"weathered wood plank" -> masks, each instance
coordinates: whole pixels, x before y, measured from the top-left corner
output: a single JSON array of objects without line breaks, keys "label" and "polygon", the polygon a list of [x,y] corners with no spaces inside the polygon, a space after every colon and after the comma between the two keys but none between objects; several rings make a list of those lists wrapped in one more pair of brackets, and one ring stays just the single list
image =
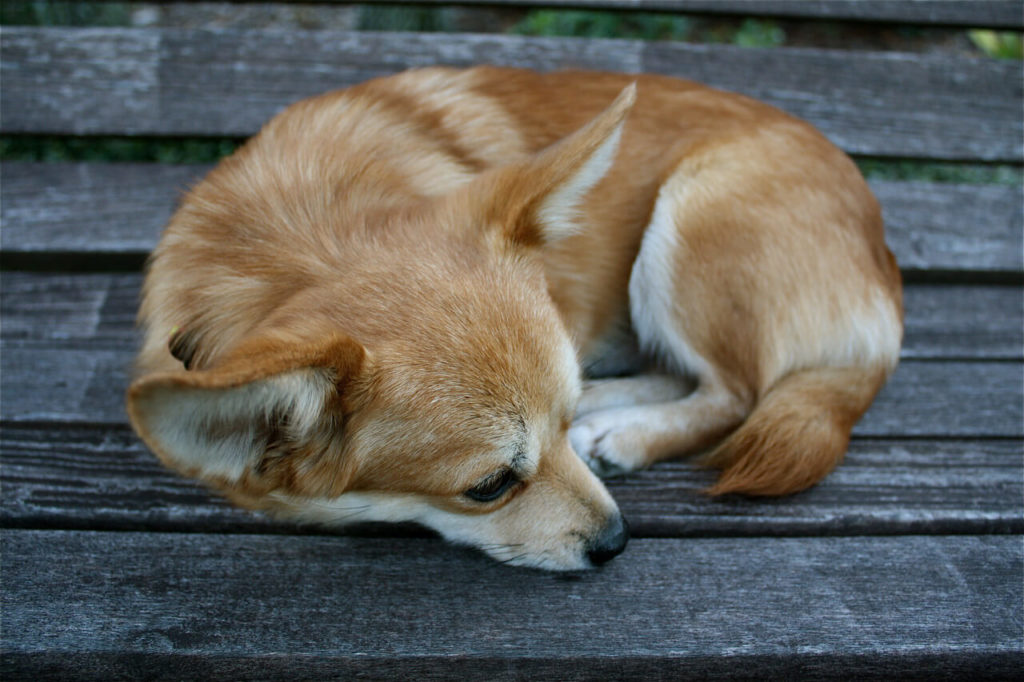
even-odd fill
[{"label": "weathered wood plank", "polygon": [[[1019,0],[701,0],[459,0],[458,5],[492,7],[524,7],[661,12],[707,15],[757,16],[797,19],[915,24],[964,27],[1024,28],[1024,4]],[[452,5],[451,0],[375,0],[375,4],[430,5]],[[327,4],[335,0],[300,0],[309,4]],[[181,0],[161,0],[158,4],[181,4]],[[233,2],[252,4],[253,0],[229,0]],[[291,0],[266,0],[276,4]]]},{"label": "weathered wood plank", "polygon": [[[627,519],[634,537],[785,536],[1024,533],[1024,444],[1019,440],[929,440],[855,439],[844,463],[818,486],[800,495],[781,499],[708,498],[699,492],[712,482],[713,474],[684,461],[671,462],[607,482]],[[203,487],[164,468],[131,432],[123,427],[100,429],[9,425],[0,436],[0,460],[3,466],[0,502],[0,525],[27,528],[275,533],[327,532],[318,526],[299,526],[235,508]],[[372,529],[360,527],[329,531],[344,534],[365,534]],[[372,531],[410,534],[409,527],[389,527]]]},{"label": "weathered wood plank", "polygon": [[0,329],[0,337],[8,344],[28,347],[37,346],[76,349],[128,350],[138,347],[138,336],[134,326],[143,276],[139,273],[50,273],[3,271],[0,275],[0,315],[4,321]]},{"label": "weathered wood plank", "polygon": [[596,572],[566,576],[502,567],[479,555],[434,540],[31,531],[3,532],[4,566],[4,679],[52,677],[91,679],[189,677],[245,679],[354,677],[533,679],[635,679],[734,678],[754,670],[762,677],[878,678],[1012,677],[1021,665],[1022,560],[1019,536],[634,540],[623,556]]},{"label": "weathered wood plank", "polygon": [[936,269],[954,271],[974,269],[974,264],[989,263],[983,270],[1019,273],[1024,269],[1024,200],[1019,187],[1009,186],[941,184],[937,183],[884,181],[878,180],[868,182],[882,206],[888,241],[902,268],[910,272]]},{"label": "weathered wood plank", "polygon": [[0,165],[0,226],[2,230],[2,248],[5,256],[20,253],[80,253],[86,256],[109,253],[145,255],[152,249],[183,193],[209,171],[210,165],[184,165],[153,163],[31,163],[11,162]]},{"label": "weathered wood plank", "polygon": [[[949,61],[943,66],[916,55],[892,53],[873,54],[791,48],[786,50],[751,50],[733,47],[726,62],[707,47],[662,41],[644,44],[643,71],[671,75],[680,75],[767,101],[818,126],[834,143],[852,153],[875,154],[869,148],[878,149],[877,155],[994,160],[1019,160],[1024,149],[1024,127],[1018,114],[1024,93],[1024,78],[1015,64],[993,80],[979,72],[966,78],[980,78],[972,95],[958,81],[961,66]],[[1000,150],[980,139],[1003,134]],[[973,125],[979,128],[967,136],[960,132]],[[886,140],[896,145],[887,152],[882,151]],[[775,74],[770,82],[761,80],[761,74]],[[942,144],[937,139],[947,134],[954,137]],[[902,100],[896,112],[894,101]],[[903,109],[909,105],[914,113]]]},{"label": "weathered wood plank", "polygon": [[0,67],[6,93],[0,105],[0,130],[8,133],[195,135],[249,135],[274,113],[295,99],[417,66],[491,63],[547,70],[576,67],[634,72],[645,71],[688,77],[758,97],[813,122],[851,153],[947,159],[1022,160],[1024,127],[1019,115],[1024,79],[1015,63],[930,55],[855,53],[810,49],[765,50],[660,42],[456,34],[236,31],[195,31],[176,29],[84,29],[11,27],[4,30]]},{"label": "weathered wood plank", "polygon": [[[19,255],[45,260],[49,254],[80,254],[84,265],[98,255],[128,255],[140,260],[151,250],[183,191],[210,167],[155,164],[90,164],[7,163],[0,166],[0,222],[5,262],[17,264]],[[928,270],[1020,274],[1024,269],[1024,199],[1016,186],[966,185],[875,180],[870,183],[883,207],[889,241],[903,268],[910,273]]]},{"label": "weathered wood plank", "polygon": [[[1024,431],[1020,416],[1024,410],[1024,365],[1018,362],[934,362],[909,360],[902,363],[853,433],[862,436],[883,436],[950,437],[954,436],[1021,437]],[[0,388],[0,406],[3,420],[10,422],[60,422],[116,425],[126,423],[122,396],[128,383],[132,357],[129,351],[20,348],[1,345],[0,366],[4,379]]]},{"label": "weathered wood plank", "polygon": [[[890,0],[525,0],[471,0],[460,4],[480,6],[536,6],[548,8],[673,12],[694,14],[756,16],[796,19],[922,24],[948,26],[1014,28],[1024,27],[1024,4],[1017,0],[917,0],[897,2]],[[403,4],[450,4],[449,0],[394,0]]]},{"label": "weathered wood plank", "polygon": [[714,474],[684,462],[665,463],[611,482],[610,489],[627,516],[648,536],[800,535],[992,533],[1019,532],[1024,528],[1024,443],[1018,440],[924,440],[854,439],[843,463],[815,488],[795,496],[776,499],[709,499],[697,492],[713,482]]},{"label": "weathered wood plank", "polygon": [[[0,273],[0,312],[3,318],[0,336],[9,346],[52,348],[124,350],[137,347],[137,335],[133,327],[142,277],[141,273],[76,273],[72,274],[6,271]],[[1024,290],[1020,286],[908,284],[904,292],[906,331],[903,352],[903,358],[1024,360]]]},{"label": "weathered wood plank", "polygon": [[905,333],[902,354],[904,358],[967,358],[1024,359],[1024,289],[1013,286],[919,285],[909,284],[904,287]]}]

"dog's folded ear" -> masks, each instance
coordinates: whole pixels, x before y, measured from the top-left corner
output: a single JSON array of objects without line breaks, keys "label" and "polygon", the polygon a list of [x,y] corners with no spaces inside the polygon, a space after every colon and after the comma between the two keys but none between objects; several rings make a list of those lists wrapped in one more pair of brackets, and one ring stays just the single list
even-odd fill
[{"label": "dog's folded ear", "polygon": [[615,159],[624,123],[636,99],[636,83],[624,89],[611,105],[581,129],[541,152],[529,161],[500,170],[492,177],[484,180],[491,185],[482,191],[492,199],[485,208],[489,219],[502,225],[512,240],[529,246],[554,242],[576,233],[580,228],[580,209],[588,193],[605,177]]},{"label": "dog's folded ear", "polygon": [[129,387],[126,407],[132,423],[147,445],[167,464],[180,471],[223,488],[274,488],[267,470],[280,476],[280,461],[291,452],[325,446],[341,429],[354,384],[366,369],[367,355],[362,346],[348,337],[336,336],[316,344],[289,344],[261,341],[245,344],[223,362],[204,370],[164,372],[141,377]]}]

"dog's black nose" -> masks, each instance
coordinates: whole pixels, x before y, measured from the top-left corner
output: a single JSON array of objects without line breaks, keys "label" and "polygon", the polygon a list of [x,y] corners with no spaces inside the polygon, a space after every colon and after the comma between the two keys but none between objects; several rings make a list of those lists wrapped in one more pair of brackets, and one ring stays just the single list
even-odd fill
[{"label": "dog's black nose", "polygon": [[601,532],[592,542],[588,552],[588,557],[594,565],[601,565],[612,559],[623,551],[629,539],[629,532],[628,525],[621,513],[617,513],[609,521]]}]

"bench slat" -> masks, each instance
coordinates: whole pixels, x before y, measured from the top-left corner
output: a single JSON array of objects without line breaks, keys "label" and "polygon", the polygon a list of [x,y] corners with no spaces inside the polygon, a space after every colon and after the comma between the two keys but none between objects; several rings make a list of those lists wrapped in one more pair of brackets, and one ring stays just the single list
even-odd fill
[{"label": "bench slat", "polygon": [[[210,169],[205,165],[186,165],[119,163],[11,163],[0,165],[0,224],[3,230],[2,247],[6,263],[18,262],[11,256],[30,255],[37,261],[49,254],[82,254],[78,262],[88,266],[91,257],[102,254],[129,256],[139,262],[151,250],[183,191]],[[929,270],[1019,274],[1024,271],[1024,201],[1017,187],[998,185],[967,185],[873,180],[870,184],[883,206],[889,243],[906,272]]]},{"label": "bench slat", "polygon": [[[136,347],[138,341],[134,323],[142,277],[140,273],[77,273],[71,274],[6,271],[0,274],[0,309],[3,319],[0,335],[9,347],[124,350]],[[904,292],[906,332],[902,354],[904,358],[1024,360],[1024,289],[1018,286],[984,285],[908,284]]]},{"label": "bench slat", "polygon": [[[942,26],[986,28],[1024,28],[1024,4],[1019,0],[773,0],[461,0],[457,4],[465,6],[607,10],[616,10],[711,15],[776,17],[783,19],[797,19],[916,24]],[[451,0],[378,0],[376,4],[429,5],[452,5]],[[157,4],[180,4],[180,0],[161,0]],[[253,4],[253,0],[230,0],[234,2]],[[314,3],[327,4],[330,0],[314,0]],[[281,0],[266,0],[273,3]]]},{"label": "bench slat", "polygon": [[1021,161],[1024,126],[1019,115],[1024,82],[1017,63],[930,55],[858,53],[812,49],[760,50],[724,46],[626,40],[543,38],[501,35],[263,31],[99,28],[91,29],[5,27],[0,72],[6,93],[0,106],[3,133],[174,135],[249,135],[280,108],[299,98],[416,66],[493,63],[546,70],[571,67],[680,75],[758,97],[813,122],[841,146],[854,153],[925,158]]},{"label": "bench slat", "polygon": [[152,249],[182,194],[210,170],[210,165],[147,163],[49,163],[7,162],[0,165],[0,225],[3,229],[2,248],[5,256],[17,253],[79,253],[87,255],[109,253],[145,255]]},{"label": "bench slat", "polygon": [[[1024,428],[1020,416],[1024,410],[1024,365],[1019,362],[936,362],[907,360],[903,362],[854,432],[860,436],[904,436],[927,437],[959,436],[1024,437]],[[88,351],[72,349],[30,349],[11,347],[3,344],[0,366],[4,379],[0,388],[0,404],[3,420],[10,422],[94,423],[112,425],[126,424],[123,397],[133,356],[129,351]]]},{"label": "bench slat", "polygon": [[339,677],[538,679],[621,678],[734,678],[756,668],[759,676],[868,677],[1012,676],[1020,671],[1022,584],[1019,536],[634,540],[624,555],[597,572],[568,576],[502,567],[470,550],[449,547],[437,540],[33,531],[4,531],[3,554],[19,560],[4,563],[4,679],[66,675],[96,679],[193,676],[201,668],[203,677],[317,679]]},{"label": "bench slat", "polygon": [[[463,4],[486,6],[539,6],[548,8],[651,11],[719,15],[760,16],[793,19],[906,23],[951,26],[1009,28],[1024,28],[1024,5],[1018,0],[920,0],[896,2],[892,0],[525,0],[472,0]],[[450,0],[401,0],[402,4],[450,4]]]},{"label": "bench slat", "polygon": [[[1021,440],[927,440],[855,439],[843,464],[815,488],[796,496],[780,499],[708,498],[699,492],[713,482],[713,473],[683,461],[674,461],[607,482],[636,537],[868,535],[1024,532],[1024,470]],[[262,533],[323,533],[325,529],[275,520],[233,507],[220,497],[164,468],[133,434],[124,427],[101,428],[10,425],[0,437],[0,453],[4,469],[0,518],[2,525],[26,528]],[[415,534],[409,527],[390,526],[373,532]],[[365,534],[365,526],[333,531],[344,534]]]}]

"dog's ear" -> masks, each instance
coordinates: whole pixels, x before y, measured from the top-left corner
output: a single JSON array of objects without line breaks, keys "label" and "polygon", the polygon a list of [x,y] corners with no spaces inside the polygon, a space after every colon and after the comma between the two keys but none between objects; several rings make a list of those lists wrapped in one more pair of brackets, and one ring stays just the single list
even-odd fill
[{"label": "dog's ear", "polygon": [[340,428],[353,384],[366,369],[367,359],[364,347],[348,337],[335,336],[323,342],[309,345],[260,342],[246,344],[218,366],[198,371],[184,370],[147,375],[135,381],[128,390],[127,409],[132,424],[149,447],[169,466],[222,488],[274,488],[266,475],[268,464],[280,474],[277,460],[292,450],[309,446],[310,438],[324,440],[325,433]]},{"label": "dog's ear", "polygon": [[586,196],[604,177],[614,162],[624,122],[636,99],[636,83],[624,89],[611,105],[581,129],[541,152],[529,161],[498,171],[490,181],[491,186],[484,190],[491,199],[487,208],[491,219],[500,222],[512,240],[527,245],[533,245],[554,242],[578,232],[580,209]]}]

